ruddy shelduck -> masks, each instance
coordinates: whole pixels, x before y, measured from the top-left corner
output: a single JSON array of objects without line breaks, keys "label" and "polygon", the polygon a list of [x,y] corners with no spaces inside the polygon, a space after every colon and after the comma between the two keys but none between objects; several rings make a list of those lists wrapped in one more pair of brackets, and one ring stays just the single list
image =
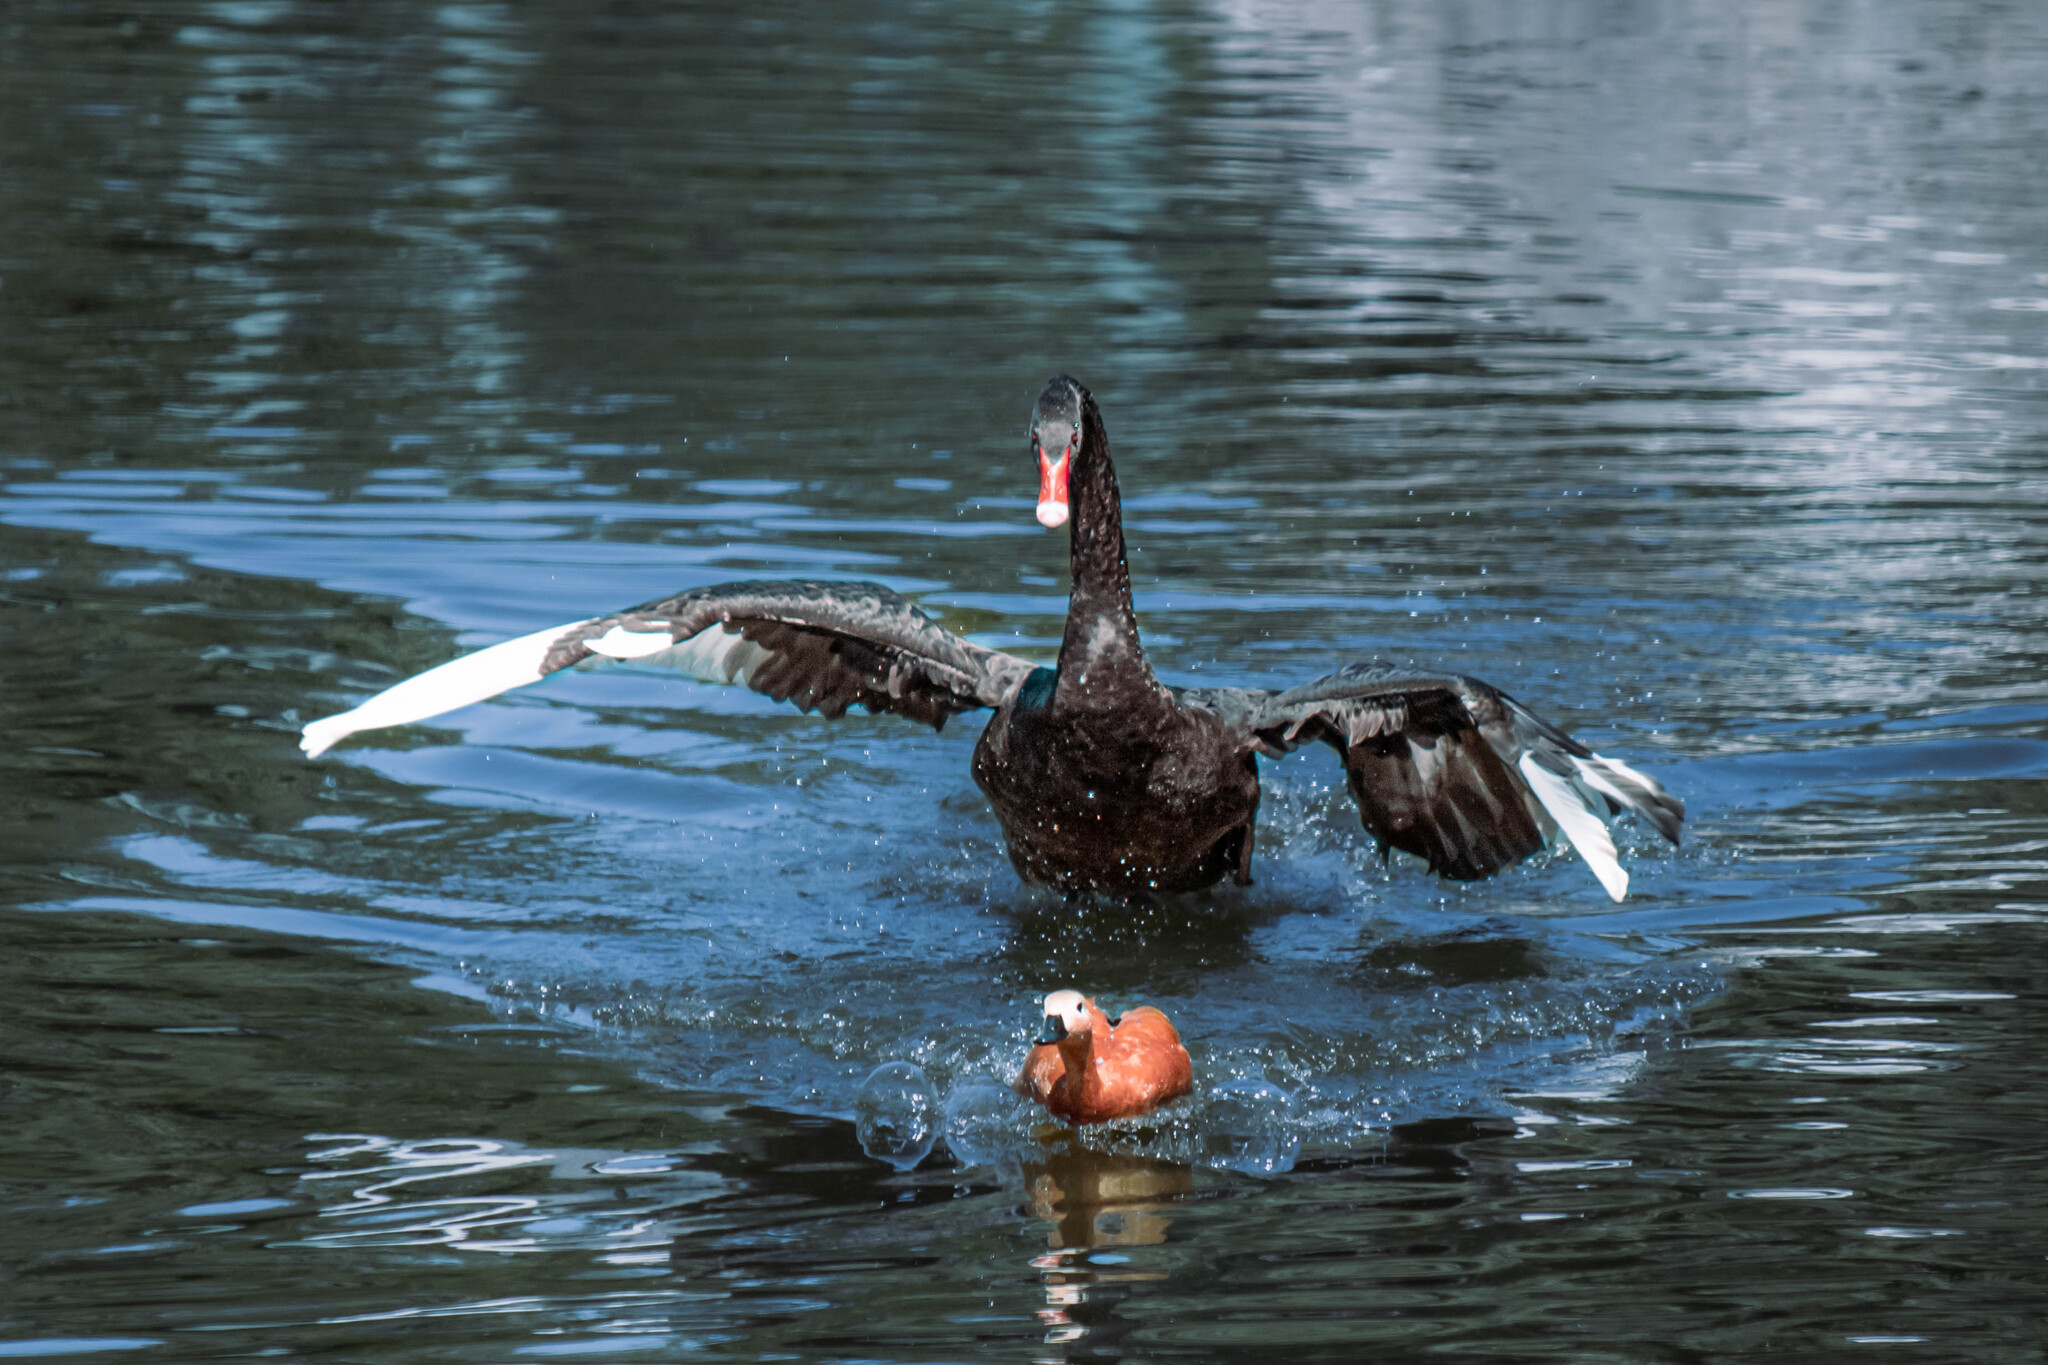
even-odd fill
[{"label": "ruddy shelduck", "polygon": [[1014,1089],[1046,1107],[1053,1115],[1082,1126],[1144,1114],[1192,1091],[1192,1070],[1189,1055],[1167,1017],[1155,1008],[1139,1005],[1113,1020],[1077,990],[1061,990],[1044,997],[1045,1033],[1029,1054]]}]

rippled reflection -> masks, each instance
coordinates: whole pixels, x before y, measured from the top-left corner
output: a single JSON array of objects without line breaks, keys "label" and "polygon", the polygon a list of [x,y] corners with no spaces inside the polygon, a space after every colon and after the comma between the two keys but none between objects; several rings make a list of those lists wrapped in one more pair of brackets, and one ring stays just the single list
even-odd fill
[{"label": "rippled reflection", "polygon": [[[1103,1151],[1069,1142],[1057,1145],[1039,1160],[1024,1163],[1023,1172],[1032,1215],[1052,1225],[1046,1243],[1055,1251],[1156,1245],[1167,1240],[1172,1205],[1195,1191],[1192,1167],[1136,1153]],[[1066,1264],[1059,1257],[1052,1257],[1046,1266]]]},{"label": "rippled reflection", "polygon": [[1116,1311],[1136,1286],[1167,1280],[1165,1271],[1142,1268],[1112,1248],[1159,1246],[1169,1240],[1173,1207],[1195,1193],[1194,1171],[1189,1166],[1139,1154],[1098,1150],[1060,1141],[1021,1168],[1031,1216],[1051,1225],[1045,1239],[1050,1251],[1030,1259],[1043,1284],[1045,1306],[1036,1314],[1045,1327],[1044,1344],[1066,1348],[1056,1361],[1117,1358],[1120,1340],[1137,1325]]}]

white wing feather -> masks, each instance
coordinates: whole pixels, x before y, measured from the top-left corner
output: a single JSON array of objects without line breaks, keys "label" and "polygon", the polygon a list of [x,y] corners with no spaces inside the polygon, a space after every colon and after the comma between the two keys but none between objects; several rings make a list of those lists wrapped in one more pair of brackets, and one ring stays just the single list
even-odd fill
[{"label": "white wing feather", "polygon": [[[770,657],[770,651],[746,639],[738,632],[715,624],[682,641],[674,643],[666,633],[655,636],[627,632],[617,627],[602,640],[590,641],[591,650],[647,666],[672,669],[698,681],[717,684],[746,684],[755,666]],[[633,652],[616,652],[603,646],[618,637],[626,637]]]},{"label": "white wing feather", "polygon": [[1570,781],[1539,765],[1533,753],[1524,753],[1517,765],[1533,793],[1587,863],[1613,901],[1622,902],[1629,885],[1629,874],[1619,865],[1616,850],[1604,820],[1588,808]]},{"label": "white wing feather", "polygon": [[615,626],[603,636],[585,641],[586,647],[594,653],[621,660],[640,659],[668,650],[674,646],[673,636],[666,630],[643,632],[631,631],[622,626]]},{"label": "white wing feather", "polygon": [[[310,757],[317,757],[342,739],[357,732],[425,720],[540,680],[540,668],[555,643],[565,634],[598,618],[553,627],[489,647],[412,677],[376,695],[352,710],[306,724],[302,731],[301,749]],[[584,660],[583,668],[605,660],[674,669],[701,682],[745,684],[752,669],[769,656],[768,651],[720,625],[713,625],[678,643],[666,630],[634,631],[620,625],[584,644],[598,659]]]},{"label": "white wing feather", "polygon": [[552,645],[563,633],[589,621],[581,621],[556,626],[500,643],[423,672],[373,696],[352,710],[311,722],[303,727],[301,747],[309,757],[317,757],[343,738],[360,731],[404,724],[436,716],[540,680],[542,665]]}]

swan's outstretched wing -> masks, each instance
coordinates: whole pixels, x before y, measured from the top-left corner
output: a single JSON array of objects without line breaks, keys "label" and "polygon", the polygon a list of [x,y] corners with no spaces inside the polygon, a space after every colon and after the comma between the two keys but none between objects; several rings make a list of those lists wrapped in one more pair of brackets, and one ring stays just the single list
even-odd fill
[{"label": "swan's outstretched wing", "polygon": [[1383,845],[1418,854],[1441,876],[1475,880],[1540,849],[1552,832],[1560,832],[1579,850],[1614,901],[1624,898],[1629,880],[1617,859],[1604,819],[1633,809],[1676,844],[1685,808],[1655,781],[1618,761],[1600,757],[1500,691],[1476,679],[1455,675],[1434,675],[1374,663],[1352,665],[1285,693],[1199,693],[1188,697],[1249,732],[1267,752],[1285,753],[1310,737],[1328,742],[1340,753],[1366,829]]},{"label": "swan's outstretched wing", "polygon": [[430,718],[572,667],[617,660],[675,669],[703,681],[740,685],[834,718],[853,705],[900,714],[940,727],[953,712],[997,705],[1013,694],[1034,667],[1023,659],[976,645],[936,624],[902,595],[872,582],[762,581],[719,585],[526,635],[468,655],[406,680],[346,712],[305,725],[301,747],[314,757],[351,733]]}]

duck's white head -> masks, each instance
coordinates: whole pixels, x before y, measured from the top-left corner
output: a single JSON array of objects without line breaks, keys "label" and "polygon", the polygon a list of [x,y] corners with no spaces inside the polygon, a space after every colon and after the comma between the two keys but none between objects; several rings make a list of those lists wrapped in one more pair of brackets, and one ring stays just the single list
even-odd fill
[{"label": "duck's white head", "polygon": [[1073,1033],[1084,1032],[1091,1026],[1086,999],[1079,991],[1068,989],[1049,993],[1044,1000],[1044,1014],[1051,1042]]}]

